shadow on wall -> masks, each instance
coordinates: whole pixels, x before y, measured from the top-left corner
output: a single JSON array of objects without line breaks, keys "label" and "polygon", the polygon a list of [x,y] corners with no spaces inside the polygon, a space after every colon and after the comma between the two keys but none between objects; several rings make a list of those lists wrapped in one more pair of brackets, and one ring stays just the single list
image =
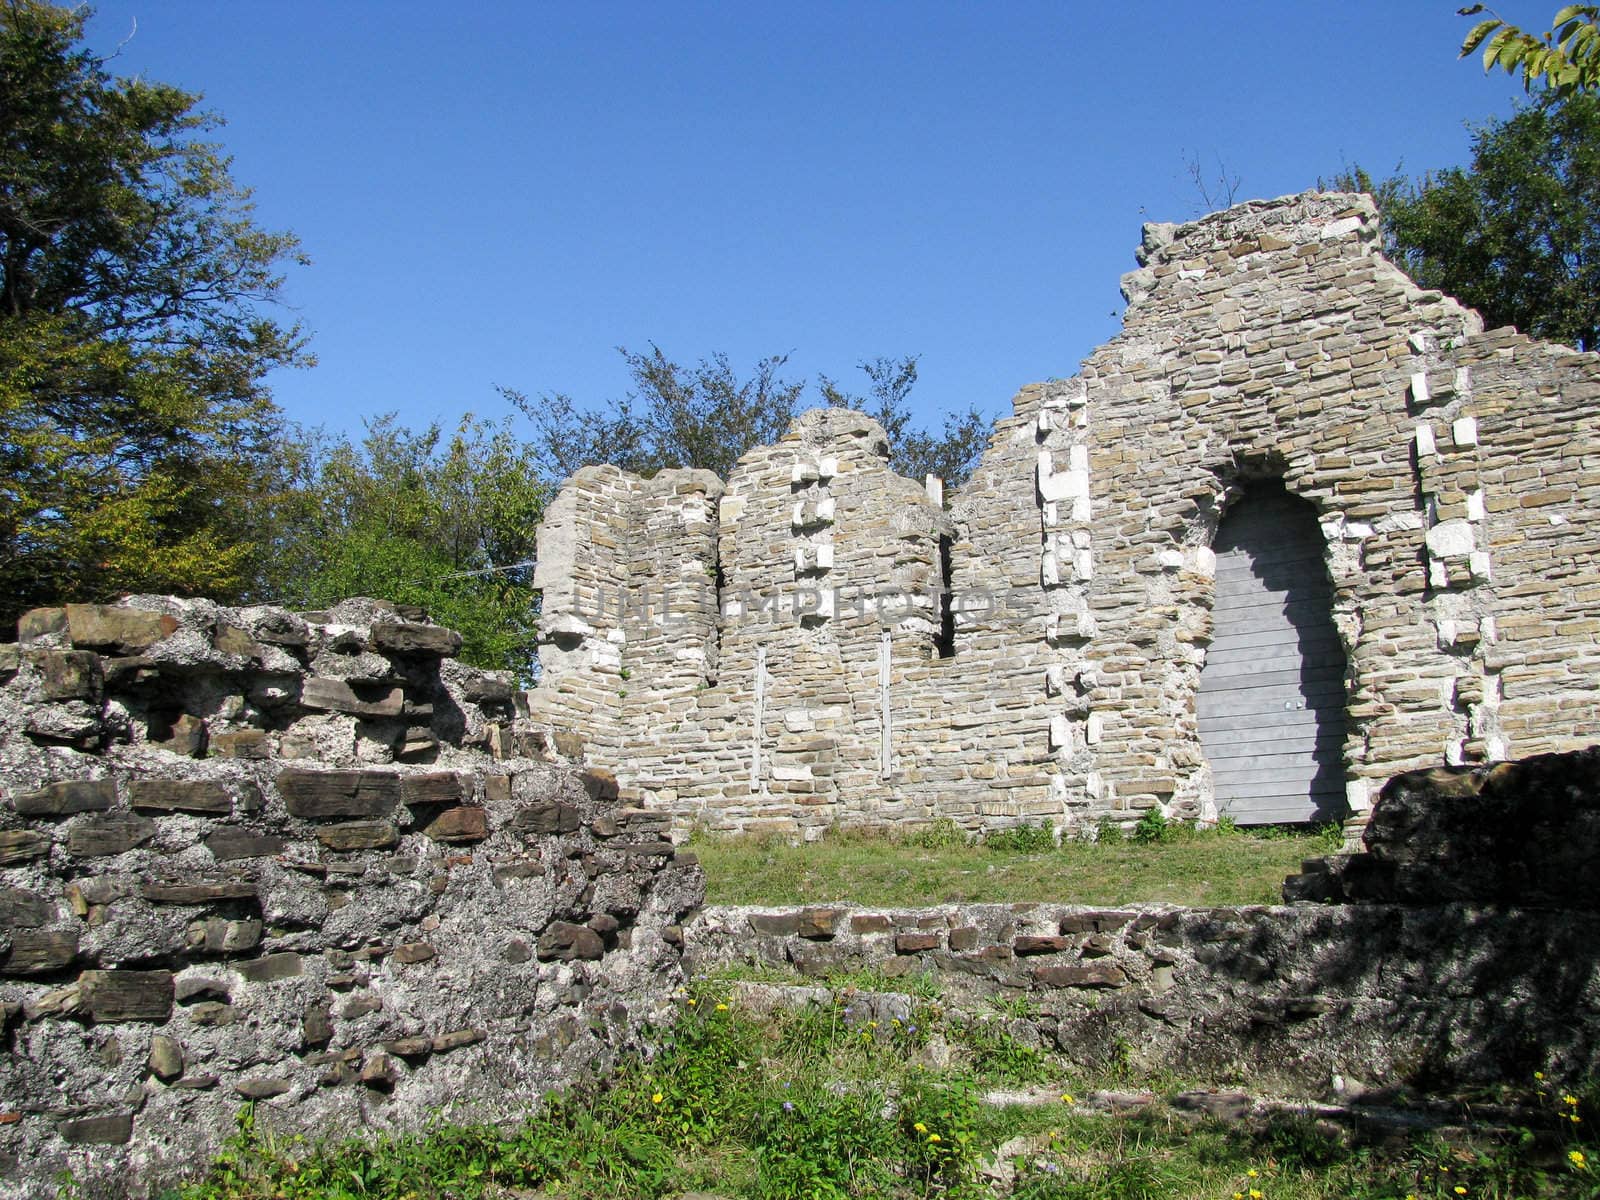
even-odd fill
[{"label": "shadow on wall", "polygon": [[1215,538],[1216,570],[1213,637],[1202,673],[1197,704],[1202,745],[1211,768],[1219,813],[1245,825],[1336,820],[1345,815],[1345,654],[1332,618],[1333,592],[1325,564],[1325,545],[1313,505],[1287,492],[1281,480],[1251,482],[1222,518]]}]

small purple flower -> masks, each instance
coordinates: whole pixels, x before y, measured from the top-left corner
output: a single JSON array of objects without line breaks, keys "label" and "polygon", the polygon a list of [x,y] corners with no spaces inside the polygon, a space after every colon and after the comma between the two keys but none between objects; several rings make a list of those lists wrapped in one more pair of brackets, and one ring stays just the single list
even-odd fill
[{"label": "small purple flower", "polygon": [[910,1024],[906,1026],[907,1034],[914,1034],[917,1030],[917,1026],[914,1024]]},{"label": "small purple flower", "polygon": [[793,1102],[787,1100],[783,1102],[782,1107],[785,1112],[792,1112],[795,1106],[794,1106]]}]

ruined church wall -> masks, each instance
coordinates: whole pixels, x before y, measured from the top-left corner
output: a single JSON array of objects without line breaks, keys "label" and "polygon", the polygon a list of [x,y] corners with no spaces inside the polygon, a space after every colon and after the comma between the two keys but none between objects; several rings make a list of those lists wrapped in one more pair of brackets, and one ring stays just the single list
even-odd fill
[{"label": "ruined church wall", "polygon": [[[1314,507],[1324,542],[1334,624],[1346,657],[1344,775],[1351,811],[1364,812],[1374,783],[1403,770],[1572,748],[1593,739],[1600,531],[1593,502],[1600,387],[1596,358],[1482,326],[1475,312],[1412,283],[1377,252],[1377,213],[1366,197],[1314,193],[1243,205],[1183,226],[1147,226],[1122,332],[1088,359],[1077,377],[1023,388],[948,513],[888,469],[881,431],[863,416],[832,409],[805,414],[777,445],[750,451],[720,493],[708,476],[691,520],[663,495],[685,485],[670,472],[646,482],[607,468],[581,471],[551,514],[551,579],[565,570],[563,528],[606,531],[583,570],[620,584],[679,571],[692,622],[652,618],[578,631],[594,653],[549,659],[533,712],[592,762],[617,770],[628,796],[672,811],[681,826],[813,833],[835,822],[920,822],[947,816],[970,828],[1044,819],[1072,829],[1134,820],[1151,807],[1180,818],[1215,814],[1213,789],[1198,730],[1196,696],[1212,633],[1217,523],[1253,484],[1272,479]],[[546,591],[545,612],[557,639],[580,590]],[[889,613],[871,601],[876,592],[921,596],[929,603]]]},{"label": "ruined church wall", "polygon": [[1131,304],[1124,332],[1085,364],[1096,577],[1089,591],[1097,632],[1089,647],[1102,675],[1089,703],[1100,719],[1097,782],[1104,798],[1201,812],[1211,797],[1194,719],[1194,697],[1207,643],[1214,583],[1209,545],[1219,517],[1251,479],[1273,476],[1315,506],[1326,542],[1336,621],[1348,658],[1346,759],[1352,809],[1363,811],[1373,784],[1398,772],[1441,762],[1481,762],[1582,745],[1592,740],[1594,626],[1589,615],[1600,534],[1583,499],[1595,480],[1585,465],[1597,425],[1596,360],[1502,330],[1483,333],[1476,314],[1414,285],[1376,252],[1377,218],[1365,197],[1313,195],[1246,205],[1181,229],[1147,229],[1146,267],[1125,280]]}]

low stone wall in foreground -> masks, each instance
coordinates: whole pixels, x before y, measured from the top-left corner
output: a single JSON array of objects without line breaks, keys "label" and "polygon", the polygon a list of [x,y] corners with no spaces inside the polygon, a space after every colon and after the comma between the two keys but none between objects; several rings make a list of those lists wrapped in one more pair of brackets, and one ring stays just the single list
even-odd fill
[{"label": "low stone wall in foreground", "polygon": [[439,1113],[457,1120],[512,1117],[551,1089],[602,1074],[668,1013],[671,993],[682,982],[680,921],[703,900],[703,874],[665,838],[666,818],[623,807],[612,776],[510,755],[511,687],[448,661],[456,635],[368,603],[312,617],[150,598],[128,606],[30,613],[23,644],[0,648],[0,1193],[0,1197],[50,1196],[67,1170],[86,1196],[148,1195],[203,1166],[235,1128],[235,1113],[255,1101],[257,1126],[284,1137],[423,1127]]}]

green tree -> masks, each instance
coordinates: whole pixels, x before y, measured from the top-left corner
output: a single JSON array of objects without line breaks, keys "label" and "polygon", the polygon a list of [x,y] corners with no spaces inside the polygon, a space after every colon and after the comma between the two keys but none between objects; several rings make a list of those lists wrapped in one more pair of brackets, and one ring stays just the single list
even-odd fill
[{"label": "green tree", "polygon": [[247,191],[231,180],[227,158],[205,136],[219,121],[195,109],[197,97],[165,84],[111,77],[102,58],[79,46],[88,9],[63,9],[35,0],[0,3],[0,594],[0,622],[35,604],[149,589],[238,597],[248,589],[260,565],[262,508],[252,499],[270,489],[280,419],[261,381],[270,369],[307,362],[299,332],[268,315],[280,293],[282,264],[298,258],[295,238],[256,227]]},{"label": "green tree", "polygon": [[940,436],[912,425],[908,397],[917,379],[917,356],[910,356],[896,360],[882,357],[857,364],[869,380],[867,396],[845,393],[830,377],[820,376],[819,385],[823,398],[830,406],[854,408],[872,417],[884,428],[891,445],[891,467],[900,475],[919,480],[933,474],[943,480],[948,488],[955,489],[968,480],[988,442],[992,421],[974,405],[962,413],[946,413]]},{"label": "green tree", "polygon": [[1563,95],[1600,89],[1600,5],[1566,4],[1553,15],[1551,29],[1535,36],[1501,19],[1483,4],[1475,4],[1459,9],[1459,15],[1470,16],[1489,11],[1491,16],[1475,25],[1464,40],[1460,50],[1461,58],[1481,49],[1485,73],[1499,66],[1509,74],[1521,72],[1525,89],[1532,90],[1536,84]]},{"label": "green tree", "polygon": [[280,518],[287,533],[275,550],[277,598],[299,605],[320,606],[362,594],[423,607],[433,619],[463,634],[462,660],[480,666],[514,671],[522,680],[532,679],[536,642],[537,595],[532,585],[536,530],[547,494],[531,447],[515,439],[507,425],[481,421],[468,414],[447,439],[437,425],[416,433],[398,424],[392,415],[369,422],[363,442],[308,436],[298,469],[299,485]]},{"label": "green tree", "polygon": [[570,396],[559,393],[533,399],[511,388],[499,390],[534,423],[540,461],[555,480],[565,479],[582,466],[608,462],[643,476],[664,469],[691,467],[708,469],[725,478],[740,455],[753,446],[777,441],[793,418],[805,383],[787,381],[779,375],[787,356],[775,356],[760,360],[749,378],[741,380],[721,352],[689,369],[680,367],[652,343],[649,353],[635,353],[621,347],[634,387],[605,411],[580,410]]},{"label": "green tree", "polygon": [[1379,194],[1386,253],[1422,285],[1439,289],[1480,310],[1490,326],[1513,325],[1528,334],[1590,350],[1600,348],[1600,96],[1546,93],[1506,120],[1492,120],[1474,130],[1472,166],[1452,168],[1412,181],[1396,178],[1376,184],[1358,168],[1342,181]]},{"label": "green tree", "polygon": [[[512,388],[499,390],[534,423],[538,459],[552,479],[564,479],[586,464],[609,463],[646,476],[667,468],[695,467],[711,470],[725,479],[746,450],[779,440],[796,415],[806,384],[780,376],[786,355],[759,360],[749,378],[741,379],[720,352],[686,370],[652,344],[648,354],[621,349],[634,385],[623,398],[600,410],[581,410],[570,396],[559,393],[532,398]],[[882,423],[891,440],[894,469],[916,478],[933,472],[955,487],[968,476],[988,438],[989,420],[975,408],[947,418],[942,437],[912,428],[906,398],[917,377],[915,356],[897,360],[882,358],[859,364],[871,383],[867,396],[849,395],[825,375],[818,381],[824,404],[859,408]]]}]

